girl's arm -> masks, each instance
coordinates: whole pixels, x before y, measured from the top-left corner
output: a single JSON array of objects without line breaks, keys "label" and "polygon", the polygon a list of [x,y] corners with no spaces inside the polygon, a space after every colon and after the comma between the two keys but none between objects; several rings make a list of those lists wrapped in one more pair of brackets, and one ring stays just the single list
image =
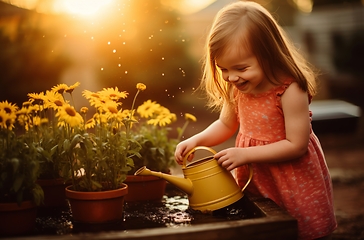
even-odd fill
[{"label": "girl's arm", "polygon": [[297,83],[292,83],[283,94],[281,99],[285,122],[286,139],[270,144],[262,146],[257,146],[245,148],[231,148],[220,151],[214,156],[222,166],[229,170],[231,170],[237,167],[248,163],[271,162],[280,162],[295,159],[300,157],[306,153],[308,146],[310,130],[309,109],[308,105],[309,105],[307,93],[300,89]]},{"label": "girl's arm", "polygon": [[175,154],[175,158],[178,163],[182,164],[184,156],[192,149],[197,146],[214,146],[219,144],[225,141],[231,137],[236,131],[238,127],[238,124],[235,112],[232,106],[224,105],[220,114],[219,118],[210,125],[204,130],[188,139],[179,143],[176,148]]}]

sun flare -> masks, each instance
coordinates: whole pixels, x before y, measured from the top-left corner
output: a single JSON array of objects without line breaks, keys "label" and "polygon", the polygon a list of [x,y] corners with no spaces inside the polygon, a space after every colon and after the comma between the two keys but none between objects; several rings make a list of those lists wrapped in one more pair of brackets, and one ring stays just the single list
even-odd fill
[{"label": "sun flare", "polygon": [[113,1],[111,0],[101,0],[103,1],[97,0],[57,0],[55,3],[54,7],[56,11],[58,11],[76,15],[85,16],[89,16],[94,15],[100,10],[104,7],[108,5]]}]

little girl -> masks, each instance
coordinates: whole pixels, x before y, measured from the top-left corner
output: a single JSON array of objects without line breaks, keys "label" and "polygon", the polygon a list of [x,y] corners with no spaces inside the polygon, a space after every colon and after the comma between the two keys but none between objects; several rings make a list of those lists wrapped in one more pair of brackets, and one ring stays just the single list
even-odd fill
[{"label": "little girl", "polygon": [[253,179],[246,191],[250,194],[271,199],[298,221],[299,239],[329,238],[337,225],[334,214],[332,184],[321,146],[310,125],[311,115],[309,104],[315,92],[315,75],[287,38],[282,29],[266,9],[254,2],[240,1],[224,7],[216,16],[208,38],[201,86],[207,93],[209,106],[221,110],[219,118],[203,131],[178,144],[175,153],[176,161],[181,164],[185,155],[196,146],[213,146],[221,143],[228,139],[238,131],[235,147],[222,150],[214,156],[223,167],[230,171],[236,168],[236,177],[240,187],[245,184],[248,174],[247,164],[251,164],[254,172]]}]

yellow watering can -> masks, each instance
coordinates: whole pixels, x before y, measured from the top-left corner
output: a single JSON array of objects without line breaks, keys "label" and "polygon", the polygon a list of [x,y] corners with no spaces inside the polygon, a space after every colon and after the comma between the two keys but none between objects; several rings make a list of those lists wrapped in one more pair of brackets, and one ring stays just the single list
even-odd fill
[{"label": "yellow watering can", "polygon": [[192,209],[207,212],[213,211],[227,206],[237,201],[243,197],[243,192],[250,182],[252,178],[253,172],[251,165],[249,167],[250,172],[248,181],[241,190],[231,173],[217,163],[217,160],[213,158],[213,156],[200,159],[193,162],[186,166],[186,161],[191,154],[200,149],[209,151],[216,155],[216,152],[209,147],[199,146],[187,153],[183,160],[182,170],[184,174],[184,178],[182,178],[159,172],[151,171],[144,166],[135,172],[135,175],[153,175],[164,179],[177,187],[188,195],[189,201],[189,205]]}]

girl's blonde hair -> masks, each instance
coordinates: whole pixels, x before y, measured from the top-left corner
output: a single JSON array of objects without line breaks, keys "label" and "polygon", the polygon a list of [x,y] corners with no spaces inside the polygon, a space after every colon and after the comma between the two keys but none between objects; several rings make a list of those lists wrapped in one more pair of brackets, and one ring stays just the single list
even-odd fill
[{"label": "girl's blonde hair", "polygon": [[256,2],[240,1],[228,5],[219,11],[215,18],[207,40],[203,65],[203,74],[200,87],[207,93],[208,102],[208,106],[214,108],[221,108],[224,103],[233,103],[234,101],[232,85],[222,79],[220,71],[216,65],[216,59],[222,55],[232,45],[237,47],[251,50],[256,57],[263,71],[269,80],[274,84],[282,84],[278,81],[284,80],[278,78],[279,73],[283,73],[293,78],[299,85],[301,89],[307,92],[312,96],[315,95],[315,74],[307,62],[286,36],[285,32],[277,23],[271,14],[263,7]]}]

